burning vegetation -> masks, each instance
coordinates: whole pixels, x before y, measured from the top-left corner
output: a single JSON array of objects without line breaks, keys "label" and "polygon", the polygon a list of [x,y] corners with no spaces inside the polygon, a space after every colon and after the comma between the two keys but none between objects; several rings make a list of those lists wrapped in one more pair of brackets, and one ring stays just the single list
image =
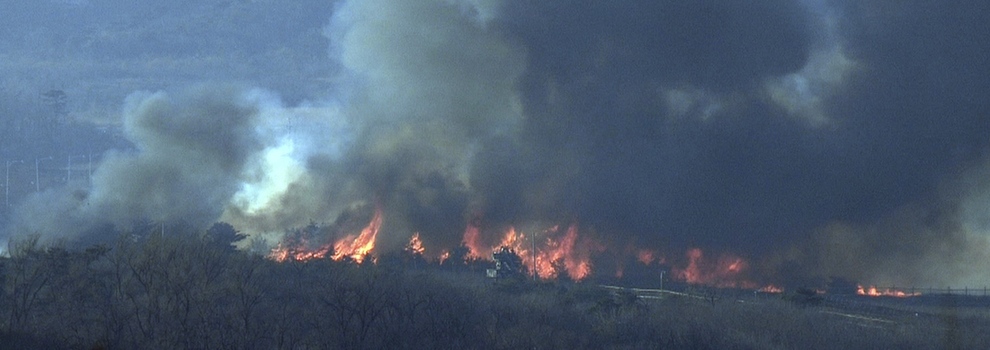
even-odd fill
[{"label": "burning vegetation", "polygon": [[[281,262],[288,260],[302,261],[325,258],[329,255],[332,260],[339,261],[346,258],[359,263],[363,262],[365,258],[371,254],[374,249],[376,239],[382,223],[382,213],[380,208],[376,208],[370,222],[357,233],[347,235],[331,243],[322,244],[311,248],[308,244],[313,237],[309,237],[316,231],[313,225],[299,234],[288,237],[287,241],[278,244],[269,254],[269,258]],[[418,240],[418,234],[413,238]]]},{"label": "burning vegetation", "polygon": [[724,255],[713,261],[703,259],[703,253],[701,249],[694,248],[687,251],[688,265],[683,268],[674,268],[673,271],[676,277],[691,284],[699,284],[725,288],[758,288],[755,283],[741,279],[742,275],[748,268],[748,264],[740,258],[732,255]]},{"label": "burning vegetation", "polygon": [[560,226],[553,226],[537,234],[529,235],[510,226],[502,235],[498,243],[490,246],[482,243],[479,233],[479,228],[470,224],[465,230],[463,244],[469,251],[468,257],[489,257],[496,251],[503,247],[510,249],[521,258],[522,263],[531,274],[535,273],[540,279],[555,279],[564,275],[573,280],[581,280],[589,276],[592,271],[591,254],[603,251],[604,247],[593,239],[579,236],[577,224],[573,224],[561,233]]},{"label": "burning vegetation", "polygon": [[[723,288],[753,289],[769,293],[781,293],[783,289],[774,285],[765,285],[750,279],[750,264],[743,258],[730,253],[708,256],[701,248],[691,248],[679,259],[669,259],[657,250],[628,246],[623,250],[610,249],[609,245],[596,238],[593,232],[583,232],[578,222],[565,226],[555,225],[540,229],[521,230],[514,226],[508,226],[503,229],[484,228],[478,218],[467,223],[462,235],[461,244],[456,247],[428,247],[419,232],[413,233],[402,248],[403,253],[443,265],[476,262],[493,262],[493,255],[498,252],[509,252],[519,257],[523,273],[543,280],[566,279],[576,281],[585,280],[596,273],[621,279],[625,268],[624,264],[614,264],[615,272],[608,271],[613,265],[603,264],[596,266],[597,259],[619,255],[621,259],[629,259],[641,269],[668,271],[667,278],[686,284]],[[386,253],[375,246],[382,228],[385,214],[381,206],[376,206],[370,218],[362,227],[347,231],[348,225],[337,224],[330,228],[322,228],[315,225],[288,235],[268,254],[269,258],[278,262],[323,259],[338,261],[346,259],[359,263],[369,260],[375,262],[378,256]]]},{"label": "burning vegetation", "polygon": [[[576,221],[568,225],[531,226],[524,230],[512,225],[502,227],[487,227],[480,217],[467,221],[458,246],[447,247],[435,242],[431,245],[424,241],[424,234],[413,232],[401,247],[378,244],[379,240],[386,238],[394,232],[384,228],[386,211],[383,205],[367,205],[358,207],[345,215],[335,224],[324,227],[314,224],[288,234],[266,255],[269,259],[279,262],[324,259],[362,263],[378,263],[378,258],[399,250],[405,256],[446,266],[496,263],[496,255],[512,255],[513,261],[518,261],[515,274],[543,280],[559,280],[582,281],[595,276],[597,281],[645,278],[652,282],[658,277],[686,286],[743,289],[772,294],[785,293],[785,287],[779,284],[760,281],[759,274],[745,258],[728,252],[712,253],[696,247],[687,249],[683,254],[667,255],[657,250],[626,244],[623,249],[613,249],[614,245],[599,239],[593,229],[583,229]],[[808,289],[821,296],[826,293],[849,294],[876,297],[913,297],[922,293],[858,284],[842,280],[841,286]],[[624,277],[625,271],[640,271],[638,275]]]},{"label": "burning vegetation", "polygon": [[907,292],[899,290],[893,288],[889,288],[881,289],[875,286],[865,287],[861,285],[858,285],[856,293],[858,295],[877,297],[885,296],[890,297],[894,297],[903,298],[908,297],[919,296],[922,294],[919,292]]}]

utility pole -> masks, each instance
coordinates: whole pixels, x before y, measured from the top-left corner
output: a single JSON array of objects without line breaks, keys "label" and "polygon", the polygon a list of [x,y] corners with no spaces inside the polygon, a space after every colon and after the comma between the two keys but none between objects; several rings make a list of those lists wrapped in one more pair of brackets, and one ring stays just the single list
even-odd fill
[{"label": "utility pole", "polygon": [[23,163],[23,160],[20,160],[16,161],[6,161],[5,164],[6,169],[5,176],[5,207],[9,207],[9,170],[11,165],[15,163]]},{"label": "utility pole", "polygon": [[49,160],[54,158],[50,155],[49,157],[41,158],[36,158],[36,191],[40,193],[40,161],[43,160]]},{"label": "utility pole", "polygon": [[69,157],[68,155],[67,174],[66,183],[71,182],[72,164],[72,158],[77,157],[87,157],[87,155],[82,155],[74,156],[70,155]]},{"label": "utility pole", "polygon": [[538,271],[537,260],[536,239],[536,235],[535,231],[534,231],[532,239],[532,244],[533,266],[533,280],[536,281],[537,279]]}]

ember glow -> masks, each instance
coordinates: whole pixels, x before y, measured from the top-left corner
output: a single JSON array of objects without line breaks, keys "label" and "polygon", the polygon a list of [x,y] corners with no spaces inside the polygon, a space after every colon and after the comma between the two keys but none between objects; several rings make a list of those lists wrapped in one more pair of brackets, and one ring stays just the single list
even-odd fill
[{"label": "ember glow", "polygon": [[767,293],[778,294],[783,292],[783,289],[779,287],[772,285],[768,285],[758,289],[758,292]]},{"label": "ember glow", "polygon": [[902,298],[907,297],[919,296],[922,294],[919,292],[906,292],[890,288],[884,289],[880,289],[875,286],[865,287],[861,285],[857,285],[857,294],[861,295],[877,297],[883,296],[898,297]]},{"label": "ember glow", "polygon": [[407,244],[404,250],[409,253],[415,255],[422,255],[425,253],[425,249],[421,240],[418,232],[414,233],[410,240]]},{"label": "ember glow", "polygon": [[757,284],[745,279],[744,272],[748,269],[748,265],[743,259],[730,254],[724,254],[714,261],[705,258],[702,249],[694,248],[687,251],[688,265],[682,268],[674,267],[672,270],[674,277],[687,283],[727,288],[757,288]]},{"label": "ember glow", "polygon": [[649,265],[658,259],[661,264],[665,262],[663,258],[657,259],[656,252],[646,249],[642,249],[637,252],[637,260],[645,265]]}]

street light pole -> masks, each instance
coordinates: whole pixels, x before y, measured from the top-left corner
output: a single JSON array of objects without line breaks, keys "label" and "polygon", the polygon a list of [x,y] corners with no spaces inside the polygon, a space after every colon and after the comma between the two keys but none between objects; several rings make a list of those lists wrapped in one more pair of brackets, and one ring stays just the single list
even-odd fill
[{"label": "street light pole", "polygon": [[15,163],[23,163],[23,160],[20,160],[16,161],[6,161],[5,164],[6,169],[5,172],[5,207],[9,207],[9,170],[11,165]]},{"label": "street light pole", "polygon": [[88,160],[87,167],[87,179],[91,184],[92,182],[92,154],[88,152],[87,157],[87,162]]},{"label": "street light pole", "polygon": [[43,160],[49,160],[54,158],[50,155],[49,157],[41,158],[36,158],[36,191],[40,193],[40,161]]},{"label": "street light pole", "polygon": [[72,158],[77,157],[87,157],[87,155],[83,155],[73,156],[69,155],[71,156],[68,156],[67,173],[66,183],[67,183],[71,182],[72,164]]},{"label": "street light pole", "polygon": [[665,270],[661,270],[660,273],[660,290],[663,290],[663,285]]},{"label": "street light pole", "polygon": [[536,234],[534,229],[534,231],[532,240],[532,244],[533,266],[533,280],[536,281],[538,277],[537,255],[536,244]]}]

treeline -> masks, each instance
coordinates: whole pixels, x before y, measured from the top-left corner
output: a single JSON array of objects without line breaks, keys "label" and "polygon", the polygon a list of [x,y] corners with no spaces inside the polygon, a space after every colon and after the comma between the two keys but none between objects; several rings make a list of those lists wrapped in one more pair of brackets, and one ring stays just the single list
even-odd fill
[{"label": "treeline", "polygon": [[380,257],[378,263],[337,262],[327,259],[279,262],[232,249],[230,243],[242,237],[223,224],[205,232],[134,235],[122,235],[115,242],[79,250],[39,245],[37,238],[16,239],[9,247],[9,257],[0,258],[0,348],[153,349],[535,349],[680,348],[705,349],[824,348],[938,348],[958,346],[973,348],[989,338],[981,333],[987,319],[954,320],[952,333],[946,332],[946,324],[908,323],[894,327],[868,327],[837,317],[829,317],[816,308],[801,308],[780,300],[756,306],[727,301],[697,301],[690,298],[643,301],[629,292],[611,292],[591,284],[484,279],[483,273]]},{"label": "treeline", "polygon": [[483,277],[464,271],[405,268],[398,257],[375,263],[340,262],[329,260],[275,262],[259,255],[236,251],[229,245],[240,237],[216,226],[204,233],[176,233],[120,236],[113,244],[99,245],[78,251],[56,246],[41,247],[36,236],[12,241],[6,258],[0,259],[0,345],[9,348],[209,349],[461,348],[515,347],[520,342],[501,336],[499,329],[510,331],[523,325],[524,312],[512,301],[489,295],[491,287]]}]

